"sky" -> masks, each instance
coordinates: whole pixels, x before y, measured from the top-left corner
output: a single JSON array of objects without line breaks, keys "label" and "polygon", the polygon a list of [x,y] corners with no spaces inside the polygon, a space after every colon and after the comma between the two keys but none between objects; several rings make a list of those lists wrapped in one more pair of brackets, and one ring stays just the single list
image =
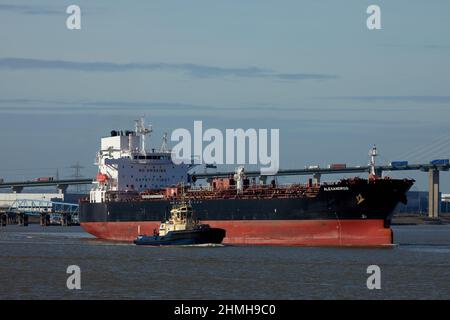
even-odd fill
[{"label": "sky", "polygon": [[[0,176],[12,181],[56,174],[56,168],[62,178],[74,174],[70,166],[79,161],[85,176],[95,175],[94,157],[102,137],[114,129],[132,129],[134,120],[144,115],[154,128],[150,144],[157,147],[163,132],[181,128],[193,129],[193,120],[202,120],[204,128],[280,128],[280,168],[302,168],[307,165],[343,162],[352,165],[367,165],[369,148],[375,143],[380,151],[379,163],[388,163],[394,160],[407,160],[414,163],[450,157],[450,37],[450,2],[446,0],[344,1],[198,0],[194,1],[71,1],[0,1]],[[371,3],[381,7],[381,30],[368,30],[366,9]],[[68,30],[66,7],[76,3],[81,9],[81,30]],[[402,172],[389,175],[396,177],[412,177],[418,180],[414,190],[427,190],[426,173]],[[450,193],[450,173],[442,172],[442,191]]]}]

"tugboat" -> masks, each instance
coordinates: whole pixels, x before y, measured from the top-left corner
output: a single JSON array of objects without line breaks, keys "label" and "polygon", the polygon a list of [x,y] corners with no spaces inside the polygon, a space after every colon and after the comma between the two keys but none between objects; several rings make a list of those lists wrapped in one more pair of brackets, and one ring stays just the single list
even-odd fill
[{"label": "tugboat", "polygon": [[218,228],[212,228],[207,224],[200,224],[199,220],[195,217],[192,207],[183,199],[181,203],[173,207],[170,212],[170,218],[161,224],[158,232],[155,228],[153,236],[140,235],[133,241],[137,245],[164,246],[167,245],[187,245],[210,244],[220,244],[224,239],[226,232],[224,229]]}]

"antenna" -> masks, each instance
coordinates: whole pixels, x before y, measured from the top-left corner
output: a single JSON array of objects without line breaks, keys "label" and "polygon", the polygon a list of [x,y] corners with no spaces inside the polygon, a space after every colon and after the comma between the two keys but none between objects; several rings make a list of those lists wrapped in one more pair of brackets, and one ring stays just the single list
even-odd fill
[{"label": "antenna", "polygon": [[168,146],[168,134],[166,131],[163,135],[162,139],[162,143],[160,148],[160,152],[165,153],[170,152],[170,150]]},{"label": "antenna", "polygon": [[141,137],[141,153],[145,154],[145,136],[150,134],[153,130],[151,124],[147,129],[145,126],[145,121],[143,117],[141,117],[140,120],[135,120],[135,130],[137,135],[138,133]]},{"label": "antenna", "polygon": [[370,169],[370,173],[372,176],[376,176],[375,163],[375,157],[379,155],[378,154],[377,150],[376,145],[373,145],[372,149],[370,151],[369,149],[370,163],[369,162]]},{"label": "antenna", "polygon": [[[80,178],[82,177],[81,170],[82,168],[83,170],[84,166],[81,166],[78,161],[73,165],[69,167],[73,169],[74,169],[74,174],[73,174],[70,176],[76,178]],[[76,186],[77,192],[81,191],[80,190],[79,185]]]}]

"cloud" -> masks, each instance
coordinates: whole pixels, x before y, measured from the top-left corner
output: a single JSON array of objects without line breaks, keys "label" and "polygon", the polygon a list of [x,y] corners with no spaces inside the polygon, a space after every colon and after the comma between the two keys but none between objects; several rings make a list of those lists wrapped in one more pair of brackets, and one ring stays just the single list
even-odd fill
[{"label": "cloud", "polygon": [[48,6],[38,5],[26,5],[6,4],[0,4],[0,12],[3,11],[12,12],[21,14],[36,15],[46,15],[61,14],[65,14],[65,8],[58,10]]},{"label": "cloud", "polygon": [[336,75],[307,73],[278,73],[271,70],[255,67],[233,68],[221,67],[189,63],[123,63],[101,62],[80,62],[61,60],[51,60],[20,58],[0,58],[0,69],[21,70],[31,70],[36,69],[59,70],[90,72],[115,72],[144,71],[153,72],[157,71],[176,72],[180,72],[196,78],[242,77],[243,78],[267,78],[292,81],[303,80],[330,80],[339,78]]},{"label": "cloud", "polygon": [[329,97],[325,99],[340,100],[350,100],[370,102],[403,102],[426,103],[450,103],[450,96],[429,95],[431,96],[345,96]]},{"label": "cloud", "polygon": [[[165,112],[174,111],[180,114],[192,113],[199,114],[211,113],[216,115],[222,112],[229,114],[230,112],[237,115],[241,115],[245,112],[252,114],[256,112],[260,114],[282,113],[291,115],[308,111],[317,111],[322,108],[303,106],[289,106],[273,104],[230,105],[220,105],[198,104],[173,101],[134,101],[112,100],[76,100],[54,99],[18,98],[0,98],[0,113],[19,113],[28,112],[32,113],[51,112],[55,113],[60,112],[76,112],[78,113],[91,112]],[[323,110],[330,110],[328,108],[322,109]]]},{"label": "cloud", "polygon": [[427,45],[423,45],[424,48],[431,49],[446,49],[446,50],[450,49],[450,45],[433,44],[429,44]]},{"label": "cloud", "polygon": [[306,74],[276,74],[275,76],[280,79],[287,80],[327,80],[336,79],[340,78],[336,75],[324,74],[308,74],[304,73]]},{"label": "cloud", "polygon": [[444,50],[448,50],[450,49],[450,45],[446,44],[383,44],[379,46],[386,47],[396,48],[415,49],[425,49]]},{"label": "cloud", "polygon": [[43,105],[48,110],[82,108],[92,110],[123,110],[127,109],[140,110],[182,110],[188,110],[192,111],[199,110],[256,110],[260,111],[265,110],[272,111],[275,109],[279,111],[286,110],[296,111],[294,108],[267,106],[218,106],[173,102],[143,101],[120,101],[116,100],[112,101],[80,100],[81,101],[61,100],[35,99],[19,98],[8,99],[0,98],[0,110],[16,109],[25,110],[41,110]]}]

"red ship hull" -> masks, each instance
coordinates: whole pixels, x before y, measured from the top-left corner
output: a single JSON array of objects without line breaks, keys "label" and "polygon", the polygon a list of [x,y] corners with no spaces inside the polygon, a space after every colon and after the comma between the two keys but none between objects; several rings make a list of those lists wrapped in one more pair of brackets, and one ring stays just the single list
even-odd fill
[{"label": "red ship hull", "polygon": [[[275,245],[298,246],[384,246],[393,244],[393,234],[391,228],[385,227],[384,220],[378,219],[362,220],[261,220],[257,221],[247,220],[222,221],[214,220],[201,222],[216,228],[226,229],[226,237],[222,243],[237,245]],[[81,222],[82,227],[89,233],[99,238],[118,241],[134,241],[139,234],[153,234],[153,230],[159,228],[160,221],[135,221],[131,222]]]}]

